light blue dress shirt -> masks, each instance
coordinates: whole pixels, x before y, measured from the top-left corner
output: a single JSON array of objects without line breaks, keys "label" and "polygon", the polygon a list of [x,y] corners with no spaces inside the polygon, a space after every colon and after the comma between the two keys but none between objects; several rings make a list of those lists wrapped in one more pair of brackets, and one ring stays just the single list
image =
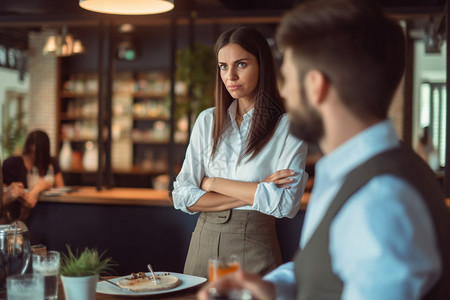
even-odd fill
[{"label": "light blue dress shirt", "polygon": [[[199,188],[204,177],[217,177],[240,181],[259,183],[255,194],[253,206],[244,206],[234,209],[254,210],[277,217],[294,217],[298,211],[301,199],[308,176],[304,170],[306,162],[307,145],[289,134],[289,120],[286,114],[282,116],[273,136],[263,149],[251,161],[246,157],[242,158],[247,145],[246,141],[250,130],[254,108],[244,114],[240,129],[235,122],[237,104],[236,99],[229,107],[228,112],[231,122],[222,135],[222,139],[218,146],[215,156],[211,160],[211,154],[213,143],[214,108],[207,109],[198,116],[194,126],[183,166],[174,184],[174,189],[172,193],[174,207],[192,215],[188,208],[196,203],[206,192]],[[290,185],[291,189],[279,188],[272,182],[260,182],[268,176],[281,169],[291,169],[295,171],[294,180]]]},{"label": "light blue dress shirt", "polygon": [[[441,262],[431,218],[424,202],[415,188],[405,181],[391,175],[384,175],[376,177],[349,198],[331,223],[329,250],[333,270],[344,283],[342,299],[347,300],[391,300],[419,299],[430,289],[440,276]],[[315,182],[306,213],[300,241],[300,248],[304,247],[317,227],[344,181],[347,174],[356,167],[370,158],[386,150],[399,146],[399,141],[391,122],[386,120],[370,127],[322,158],[316,165]],[[281,266],[265,277],[276,285],[278,299],[295,299],[296,287],[292,261]]]}]

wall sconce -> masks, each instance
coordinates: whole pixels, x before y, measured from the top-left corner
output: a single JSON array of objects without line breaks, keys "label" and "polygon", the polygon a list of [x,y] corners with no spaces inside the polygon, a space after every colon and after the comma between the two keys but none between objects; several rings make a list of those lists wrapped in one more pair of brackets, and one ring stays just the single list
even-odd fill
[{"label": "wall sconce", "polygon": [[49,54],[53,54],[59,57],[65,57],[70,56],[75,54],[79,54],[84,52],[84,47],[79,39],[73,39],[73,35],[67,32],[67,28],[65,25],[62,29],[62,35],[53,35],[49,36],[43,49],[43,54],[45,55]]},{"label": "wall sconce", "polygon": [[174,0],[79,0],[79,4],[82,8],[96,12],[110,14],[131,15],[135,15],[156,14],[166,12],[172,10],[174,7]]}]

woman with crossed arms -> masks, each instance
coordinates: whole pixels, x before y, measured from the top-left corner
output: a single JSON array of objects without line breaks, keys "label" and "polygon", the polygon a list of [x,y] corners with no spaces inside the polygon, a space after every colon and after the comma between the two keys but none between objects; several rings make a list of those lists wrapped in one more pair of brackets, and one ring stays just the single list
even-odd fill
[{"label": "woman with crossed arms", "polygon": [[241,27],[228,30],[221,35],[215,45],[217,64],[216,87],[216,106],[201,112],[195,123],[183,166],[174,184],[172,195],[175,208],[190,214],[200,213],[191,241],[184,269],[184,273],[206,277],[208,273],[208,259],[236,255],[243,269],[264,274],[272,270],[282,263],[275,227],[275,218],[294,217],[298,211],[307,178],[305,168],[307,145],[289,134],[289,121],[285,111],[283,101],[279,94],[276,79],[276,70],[270,47],[261,33],[251,27]]}]

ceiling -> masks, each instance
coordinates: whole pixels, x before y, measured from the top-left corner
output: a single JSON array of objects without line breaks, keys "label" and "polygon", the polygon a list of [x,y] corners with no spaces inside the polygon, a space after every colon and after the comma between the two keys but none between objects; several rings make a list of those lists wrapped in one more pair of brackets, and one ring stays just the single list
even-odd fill
[{"label": "ceiling", "polygon": [[[97,22],[102,19],[117,20],[131,17],[99,14],[85,10],[79,7],[78,0],[0,0],[0,43],[12,44],[19,48],[26,49],[27,34],[31,30],[37,30],[49,23],[80,22],[92,21]],[[175,0],[175,9],[171,12],[153,17],[154,18],[166,18],[170,16],[189,16],[190,11],[196,11],[199,18],[262,16],[277,16],[306,0]],[[446,0],[371,0],[377,2],[385,8],[392,14],[400,18],[418,19],[421,27],[424,19],[430,19],[437,16],[441,21]],[[149,16],[132,16],[133,20],[149,20]]]},{"label": "ceiling", "polygon": [[[229,12],[238,11],[262,11],[266,10],[277,11],[285,11],[306,0],[210,0],[175,0],[175,11],[179,11],[195,10],[203,12],[225,11]],[[73,14],[80,15],[88,13],[78,5],[78,0],[2,0],[0,3],[0,16],[9,15],[29,15],[68,14]],[[389,9],[393,9],[398,11],[411,12],[415,10],[427,10],[435,8],[443,7],[446,0],[372,0]]]}]

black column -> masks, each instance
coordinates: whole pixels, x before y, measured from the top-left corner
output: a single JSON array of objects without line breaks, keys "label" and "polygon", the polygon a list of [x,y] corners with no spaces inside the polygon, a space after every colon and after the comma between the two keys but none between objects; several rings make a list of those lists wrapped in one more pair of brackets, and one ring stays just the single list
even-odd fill
[{"label": "black column", "polygon": [[103,185],[103,172],[104,168],[103,161],[104,145],[103,143],[102,132],[104,116],[104,105],[106,96],[105,93],[105,84],[103,79],[104,61],[104,51],[105,53],[104,44],[105,33],[104,26],[105,28],[104,22],[101,22],[99,26],[99,41],[98,64],[98,103],[98,121],[97,125],[98,129],[97,131],[98,135],[97,139],[98,159],[97,182],[96,184],[97,190],[101,190]]},{"label": "black column", "polygon": [[111,137],[112,101],[112,86],[113,58],[112,53],[113,49],[111,39],[111,22],[101,21],[99,29],[99,55],[98,76],[99,88],[98,111],[98,138],[97,142],[98,146],[98,160],[97,183],[97,190],[101,190],[105,183],[108,188],[112,187],[111,153]]},{"label": "black column", "polygon": [[105,66],[104,73],[106,93],[105,102],[105,111],[104,134],[107,136],[104,136],[105,140],[105,170],[104,177],[105,175],[104,183],[108,189],[112,188],[113,184],[112,179],[112,163],[111,159],[112,139],[111,129],[112,127],[112,100],[113,70],[114,72],[113,63],[113,55],[114,47],[112,31],[112,27],[113,27],[111,23],[107,23],[105,27],[105,41],[104,39],[105,47]]},{"label": "black column", "polygon": [[177,45],[177,20],[175,16],[171,17],[170,32],[170,77],[171,81],[170,92],[171,103],[170,110],[170,131],[169,154],[169,178],[173,179],[175,174],[174,175],[175,155],[176,151],[175,150],[174,136],[175,130],[175,122],[174,118],[175,114],[175,106],[176,102],[175,95],[175,72],[176,70],[175,61]]},{"label": "black column", "polygon": [[[449,166],[450,160],[450,145],[449,147],[450,139],[450,123],[449,119],[450,115],[450,108],[449,97],[447,96],[446,119],[446,151],[445,158],[444,181],[444,190],[446,197],[450,197],[450,164]],[[447,95],[450,89],[450,83],[448,77],[450,73],[450,66],[449,62],[450,52],[450,48],[449,44],[450,38],[450,32],[449,28],[450,23],[449,19],[450,13],[450,7],[447,2],[445,6],[446,11],[442,12],[446,15],[446,39],[447,43],[446,52],[446,91]]]}]

